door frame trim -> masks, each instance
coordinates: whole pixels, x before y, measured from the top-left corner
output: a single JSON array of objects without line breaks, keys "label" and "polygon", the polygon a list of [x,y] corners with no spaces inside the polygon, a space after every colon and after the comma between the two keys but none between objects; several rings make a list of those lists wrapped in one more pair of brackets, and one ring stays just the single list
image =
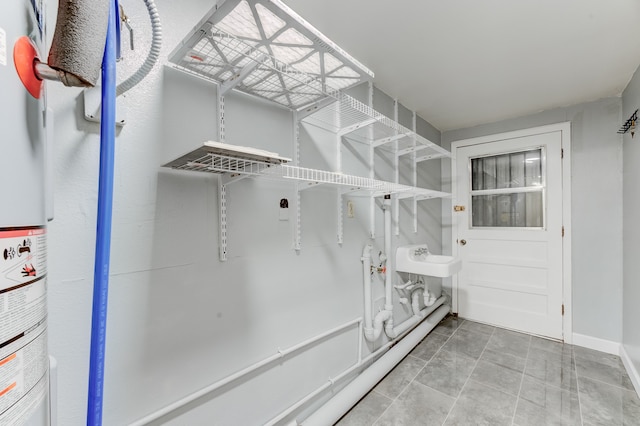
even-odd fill
[{"label": "door frame trim", "polygon": [[[572,274],[571,251],[572,243],[571,210],[571,121],[559,123],[478,137],[453,141],[451,145],[451,176],[452,206],[456,205],[458,196],[457,191],[457,169],[456,160],[458,148],[474,145],[547,133],[561,131],[561,146],[563,151],[562,172],[562,221],[565,231],[562,241],[562,283],[563,289],[562,293],[564,308],[563,325],[563,339],[565,343],[572,344]],[[454,312],[458,313],[458,277],[455,273],[452,279],[452,308]],[[453,256],[458,256],[458,247],[456,239],[458,233],[457,222],[452,219],[451,247]],[[449,213],[453,215],[453,208]]]}]

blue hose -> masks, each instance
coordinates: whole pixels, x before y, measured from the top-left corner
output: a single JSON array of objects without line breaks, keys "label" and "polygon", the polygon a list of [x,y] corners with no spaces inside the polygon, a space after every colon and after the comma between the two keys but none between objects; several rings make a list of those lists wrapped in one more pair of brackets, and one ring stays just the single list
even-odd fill
[{"label": "blue hose", "polygon": [[102,415],[107,312],[112,213],[115,147],[115,96],[116,88],[115,84],[116,34],[116,12],[118,8],[118,0],[112,0],[110,5],[109,20],[102,66],[101,140],[100,145],[100,160],[96,242],[91,337],[90,364],[87,415],[87,426],[102,426]]}]

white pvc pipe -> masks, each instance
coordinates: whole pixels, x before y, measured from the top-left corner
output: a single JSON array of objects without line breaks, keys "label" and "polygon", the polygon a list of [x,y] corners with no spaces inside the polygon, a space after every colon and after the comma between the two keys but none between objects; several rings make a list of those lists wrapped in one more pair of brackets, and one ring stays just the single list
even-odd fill
[{"label": "white pvc pipe", "polygon": [[392,311],[393,309],[392,294],[392,272],[390,267],[391,263],[390,261],[391,251],[391,199],[384,199],[383,205],[384,213],[384,243],[386,260],[385,261],[386,270],[385,275],[385,310]]},{"label": "white pvc pipe", "polygon": [[363,283],[364,287],[363,291],[364,299],[364,335],[368,342],[375,342],[381,335],[384,328],[384,323],[390,320],[392,316],[392,311],[387,309],[385,303],[385,309],[377,314],[373,320],[372,317],[372,307],[371,284],[371,252],[372,246],[368,243],[363,250],[363,254],[361,259],[363,263]]},{"label": "white pvc pipe", "polygon": [[385,323],[393,322],[392,315],[392,311],[386,309],[379,312],[374,319],[372,333],[369,335],[365,334],[368,340],[372,342],[377,340],[380,336],[384,327]]},{"label": "white pvc pipe", "polygon": [[177,409],[194,401],[201,397],[258,369],[329,336],[357,324],[362,323],[362,318],[358,318],[331,329],[284,350],[278,349],[277,353],[258,362],[257,362],[246,368],[228,376],[185,397],[173,403],[130,424],[130,426],[140,426],[145,425],[166,415]]},{"label": "white pvc pipe", "polygon": [[368,244],[364,247],[361,260],[363,264],[363,283],[364,287],[363,291],[364,297],[364,332],[368,340],[373,334],[372,308],[371,291],[371,255],[372,245]]},{"label": "white pvc pipe", "polygon": [[[355,364],[334,378],[331,378],[320,387],[306,396],[266,423],[265,426],[272,426],[277,424],[296,410],[350,374],[351,374],[359,368],[379,355],[393,345],[393,342],[389,342],[365,358],[360,360]],[[293,425],[298,425],[297,421],[293,420],[288,424]]]},{"label": "white pvc pipe", "polygon": [[441,306],[405,337],[396,343],[391,349],[372,365],[365,370],[335,396],[301,423],[304,426],[324,426],[333,424],[338,420],[365,395],[392,369],[443,319],[448,313],[451,308],[447,305]]},{"label": "white pvc pipe", "polygon": [[[440,297],[434,304],[421,310],[416,314],[401,323],[397,326],[392,328],[388,326],[385,330],[386,334],[391,338],[394,339],[401,335],[416,325],[437,308],[445,303],[446,299],[445,297]],[[388,321],[387,326],[391,323]]]},{"label": "white pvc pipe", "polygon": [[428,307],[429,306],[433,305],[437,298],[430,292],[425,288],[425,290],[423,294],[423,299],[424,305]]}]

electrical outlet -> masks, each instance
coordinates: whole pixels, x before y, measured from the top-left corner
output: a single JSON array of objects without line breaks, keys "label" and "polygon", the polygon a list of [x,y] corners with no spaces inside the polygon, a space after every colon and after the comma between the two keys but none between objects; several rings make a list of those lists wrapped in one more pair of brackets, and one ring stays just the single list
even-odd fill
[{"label": "electrical outlet", "polygon": [[289,216],[288,199],[284,198],[280,200],[279,209],[279,220],[282,221],[287,221],[289,220]]},{"label": "electrical outlet", "polygon": [[347,203],[347,214],[348,218],[355,218],[354,207],[353,203],[350,199]]}]

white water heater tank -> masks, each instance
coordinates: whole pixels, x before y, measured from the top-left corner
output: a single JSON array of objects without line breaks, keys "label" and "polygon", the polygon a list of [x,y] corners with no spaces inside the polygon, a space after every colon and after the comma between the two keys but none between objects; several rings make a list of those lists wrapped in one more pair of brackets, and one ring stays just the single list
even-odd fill
[{"label": "white water heater tank", "polygon": [[49,405],[49,360],[47,346],[47,254],[45,170],[46,146],[46,96],[35,99],[25,89],[16,72],[13,57],[13,45],[20,36],[29,36],[43,55],[44,25],[44,0],[14,0],[0,2],[0,425],[18,425],[39,426],[52,424]]}]

